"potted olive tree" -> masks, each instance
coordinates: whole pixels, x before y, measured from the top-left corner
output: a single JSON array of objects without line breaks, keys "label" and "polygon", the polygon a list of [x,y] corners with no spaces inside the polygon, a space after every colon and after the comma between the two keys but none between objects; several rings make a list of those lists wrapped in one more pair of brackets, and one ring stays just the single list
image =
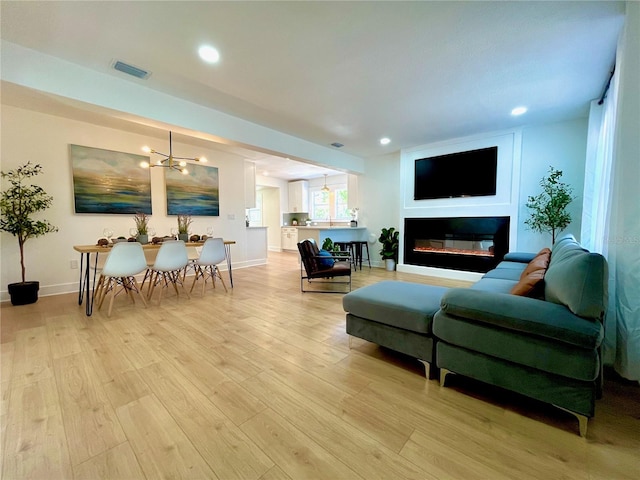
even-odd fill
[{"label": "potted olive tree", "polygon": [[561,181],[562,171],[550,167],[548,177],[544,177],[540,180],[541,193],[535,196],[529,196],[526,206],[530,211],[530,217],[524,222],[531,230],[543,233],[551,233],[552,237],[552,246],[556,242],[556,234],[565,229],[571,222],[571,216],[566,207],[573,201],[574,197],[572,196],[573,190],[569,185]]},{"label": "potted olive tree", "polygon": [[53,199],[39,186],[30,184],[29,179],[41,173],[42,169],[41,165],[28,163],[7,172],[0,172],[2,179],[9,181],[9,188],[2,190],[0,197],[0,209],[1,215],[0,230],[7,232],[18,238],[22,282],[8,284],[8,289],[13,305],[22,305],[34,303],[38,300],[39,281],[26,281],[24,246],[28,239],[58,231],[58,229],[47,221],[34,219],[32,215],[47,209],[52,205]]},{"label": "potted olive tree", "polygon": [[387,271],[391,271],[395,270],[396,264],[398,258],[399,240],[399,232],[394,230],[396,229],[392,227],[390,229],[382,228],[380,236],[378,240],[382,245],[382,249],[380,251],[381,256],[385,261],[385,268]]}]

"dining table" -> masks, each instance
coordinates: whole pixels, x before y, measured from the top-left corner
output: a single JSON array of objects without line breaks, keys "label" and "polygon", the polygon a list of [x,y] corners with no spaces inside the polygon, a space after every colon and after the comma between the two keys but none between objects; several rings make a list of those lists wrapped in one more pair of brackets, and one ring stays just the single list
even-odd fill
[{"label": "dining table", "polygon": [[[73,249],[81,254],[78,300],[78,306],[85,302],[85,310],[86,316],[91,316],[93,311],[94,290],[96,281],[96,276],[98,269],[98,258],[102,254],[107,256],[113,244],[103,246],[97,245],[74,245]],[[231,259],[231,245],[237,243],[233,240],[224,240],[225,251],[225,255],[231,288],[233,288],[232,264]],[[157,243],[150,243],[142,245],[143,250],[157,250],[161,247],[162,242]],[[198,248],[203,246],[205,242],[184,242],[187,248],[194,247]],[[93,278],[91,278],[90,254],[95,253],[93,273]]]}]

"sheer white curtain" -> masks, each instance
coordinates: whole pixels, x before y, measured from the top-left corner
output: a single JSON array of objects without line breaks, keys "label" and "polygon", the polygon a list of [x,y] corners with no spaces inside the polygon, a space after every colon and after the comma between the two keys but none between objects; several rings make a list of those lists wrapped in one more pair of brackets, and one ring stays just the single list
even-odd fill
[{"label": "sheer white curtain", "polygon": [[616,57],[616,72],[603,106],[592,105],[590,117],[586,165],[581,241],[590,250],[602,253],[607,259],[609,267],[609,305],[605,325],[604,362],[615,366],[616,371],[626,378],[640,381],[640,204],[638,190],[640,183],[640,137],[637,132],[640,121],[640,94],[637,86],[640,82],[640,5],[633,1],[626,4],[627,14]]},{"label": "sheer white curtain", "polygon": [[[617,74],[613,75],[608,93],[602,105],[599,105],[597,100],[592,101],[589,118],[589,127],[583,199],[581,241],[584,247],[591,251],[600,253],[608,259],[610,279],[615,278],[615,262],[612,262],[608,239],[611,225],[612,205],[615,134],[618,85]],[[616,294],[615,282],[609,281],[609,299],[610,305],[605,322],[604,361],[608,364],[614,363],[616,346],[616,328],[615,309],[611,308],[615,302]]]}]

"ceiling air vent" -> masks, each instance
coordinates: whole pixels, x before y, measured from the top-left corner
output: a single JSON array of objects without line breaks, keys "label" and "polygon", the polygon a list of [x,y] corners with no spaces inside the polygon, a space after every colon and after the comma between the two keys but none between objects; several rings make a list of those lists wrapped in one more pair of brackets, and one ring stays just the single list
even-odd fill
[{"label": "ceiling air vent", "polygon": [[141,79],[146,79],[150,76],[150,72],[144,70],[121,61],[114,61],[113,68],[124,73],[134,76]]},{"label": "ceiling air vent", "polygon": [[331,147],[332,146],[336,148],[340,148],[344,146],[344,145],[338,142],[333,142],[335,143],[331,143]]}]

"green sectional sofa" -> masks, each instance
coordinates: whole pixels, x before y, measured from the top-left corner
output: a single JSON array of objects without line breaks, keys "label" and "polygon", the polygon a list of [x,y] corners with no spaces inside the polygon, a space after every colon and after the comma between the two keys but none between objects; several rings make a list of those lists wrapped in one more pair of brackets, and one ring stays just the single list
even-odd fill
[{"label": "green sectional sofa", "polygon": [[[353,291],[344,297],[343,306],[347,314],[347,333],[414,356],[440,369],[440,381],[443,386],[448,373],[460,374],[552,404],[575,415],[579,421],[581,435],[586,435],[587,420],[594,415],[596,398],[601,392],[602,366],[600,349],[604,334],[603,321],[607,304],[607,264],[603,256],[585,251],[570,234],[557,241],[550,252],[536,254],[508,253],[501,263],[470,288],[447,289],[404,282],[382,282]],[[439,304],[434,306],[434,298],[439,296]]]}]

